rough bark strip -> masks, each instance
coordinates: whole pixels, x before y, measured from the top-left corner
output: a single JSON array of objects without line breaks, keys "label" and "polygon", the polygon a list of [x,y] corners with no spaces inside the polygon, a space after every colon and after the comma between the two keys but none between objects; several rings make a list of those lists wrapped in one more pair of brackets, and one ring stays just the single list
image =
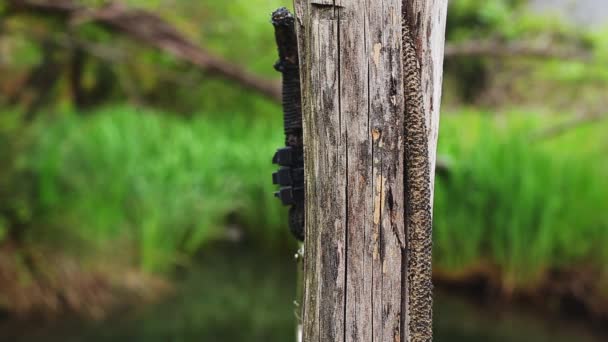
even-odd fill
[{"label": "rough bark strip", "polygon": [[432,255],[432,209],[441,93],[447,7],[447,0],[403,0],[404,42],[403,40],[406,96],[406,201],[407,205],[406,220],[408,246],[403,258],[406,262],[404,271],[406,276],[407,298],[403,304],[405,312],[404,325],[408,328],[407,341],[432,341],[432,284],[431,279]]},{"label": "rough bark strip", "polygon": [[403,58],[405,98],[405,118],[406,206],[407,246],[406,258],[407,262],[407,302],[406,306],[408,310],[408,341],[417,342],[432,341],[432,271],[431,267],[432,231],[431,196],[429,154],[427,132],[424,108],[420,65],[406,13],[403,15]]},{"label": "rough bark strip", "polygon": [[[443,76],[443,67],[445,44],[445,35],[448,0],[403,0],[407,18],[410,28],[418,58],[420,62],[424,109],[426,120],[430,169],[430,176],[434,175],[436,166],[437,148]],[[434,186],[434,177],[430,177],[431,195],[431,205],[433,200]]]}]

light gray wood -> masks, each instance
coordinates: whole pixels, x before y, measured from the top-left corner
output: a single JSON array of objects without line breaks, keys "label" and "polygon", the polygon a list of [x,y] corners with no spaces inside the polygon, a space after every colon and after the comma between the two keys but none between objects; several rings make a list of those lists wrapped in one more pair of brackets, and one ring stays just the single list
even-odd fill
[{"label": "light gray wood", "polygon": [[[408,118],[417,118],[406,113],[414,103],[407,95],[404,72],[402,0],[295,0],[301,66],[305,151],[306,197],[306,233],[304,249],[304,266],[303,341],[421,341],[430,339],[430,327],[416,330],[412,325],[426,322],[430,305],[430,288],[418,293],[411,291],[408,278],[414,273],[408,255],[417,245],[408,241],[415,237],[416,208],[422,208],[421,213],[430,215],[431,201],[429,193],[433,182],[429,169],[434,168],[442,69],[446,0],[429,1],[434,7],[423,1],[406,4],[415,6],[407,16],[419,13],[434,17],[420,23],[410,21],[416,40],[414,45],[419,56],[417,83],[412,89],[420,94],[420,127],[428,159],[422,170],[425,180],[417,180],[427,192],[427,197],[412,196],[411,175],[416,165],[407,173],[407,167],[417,154],[405,151],[415,145],[406,136]],[[429,302],[422,320],[410,319],[410,293],[422,294]],[[413,259],[430,264],[430,250]],[[427,230],[420,230],[418,235],[426,234],[424,243],[430,242],[430,221]],[[420,201],[424,201],[413,206],[408,201]]]}]

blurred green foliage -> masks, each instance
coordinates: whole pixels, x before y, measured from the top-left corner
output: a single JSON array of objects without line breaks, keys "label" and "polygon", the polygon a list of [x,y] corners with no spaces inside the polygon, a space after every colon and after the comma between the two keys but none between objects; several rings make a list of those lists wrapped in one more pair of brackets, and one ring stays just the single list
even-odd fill
[{"label": "blurred green foliage", "polygon": [[[166,270],[170,266],[187,261],[184,257],[194,254],[206,241],[228,238],[225,227],[236,224],[247,229],[246,238],[275,246],[287,240],[287,231],[281,228],[287,217],[272,194],[274,190],[270,181],[273,166],[270,161],[273,152],[283,139],[280,118],[269,122],[248,118],[244,115],[216,118],[181,119],[151,111],[142,111],[127,107],[105,109],[83,119],[73,113],[53,122],[45,121],[39,122],[38,143],[29,156],[29,164],[37,178],[42,219],[60,230],[60,236],[68,234],[91,243],[123,238],[133,242],[140,265],[149,270]],[[43,238],[55,230],[44,229],[37,236]]]},{"label": "blurred green foliage", "polygon": [[[128,245],[135,264],[143,269],[163,272],[188,262],[191,256],[215,241],[226,239],[232,225],[244,230],[245,238],[269,249],[289,247],[285,210],[272,195],[270,156],[283,141],[279,105],[213,75],[184,64],[167,55],[111,33],[93,24],[82,24],[76,30],[56,21],[35,17],[15,17],[0,21],[0,107],[0,242],[10,237],[25,241],[58,244],[64,249],[80,253],[114,253],[116,241]],[[560,44],[589,52],[592,58],[577,60],[515,58],[457,57],[445,61],[445,94],[449,114],[442,119],[440,152],[455,162],[448,178],[438,178],[435,217],[436,264],[441,268],[463,271],[484,262],[502,269],[506,287],[530,284],[551,268],[591,264],[604,272],[608,257],[602,246],[608,243],[606,175],[608,171],[606,123],[579,128],[561,137],[531,143],[533,132],[556,121],[557,114],[601,112],[608,83],[608,36],[605,31],[582,32],[576,27],[528,13],[524,0],[450,0],[446,35],[450,45],[472,40],[521,41]],[[273,8],[292,5],[288,0],[235,0],[226,2],[178,0],[129,0],[124,3],[154,11],[207,50],[258,75],[279,80],[272,67],[277,57],[270,17]],[[104,53],[88,54],[84,60],[83,85],[95,96],[88,110],[76,110],[68,78],[75,51],[69,46],[70,39],[85,41]],[[499,110],[453,109],[465,103],[485,104],[490,91],[500,82],[499,99],[491,102],[498,107],[524,107],[532,102],[543,117],[527,112],[494,115]],[[41,82],[26,83],[35,69],[60,72],[60,79],[49,88],[37,89]],[[33,106],[38,117],[26,123],[24,112]],[[91,0],[88,5],[101,5],[102,1]],[[42,105],[32,106],[42,97]]]},{"label": "blurred green foliage", "polygon": [[[466,55],[447,58],[445,62],[446,92],[447,98],[456,98],[455,102],[479,104],[484,102],[484,96],[494,88],[496,83],[508,83],[498,91],[502,93],[499,101],[493,101],[492,105],[510,104],[515,98],[517,102],[535,104],[537,98],[543,98],[543,105],[553,104],[557,107],[563,106],[559,100],[550,98],[551,102],[540,92],[544,90],[551,93],[555,87],[560,87],[560,93],[606,91],[608,80],[608,76],[604,61],[608,58],[608,39],[604,30],[588,31],[558,19],[532,13],[527,7],[528,0],[457,0],[449,2],[449,10],[446,31],[446,42],[457,45],[464,42],[482,42],[486,41],[502,43],[505,47],[515,42],[540,50],[546,49],[547,57],[535,58],[524,53],[516,54],[509,59],[497,58],[492,55]],[[573,55],[580,54],[579,58],[570,59],[550,56],[553,51],[557,52],[565,50],[571,51]],[[596,100],[599,94],[586,95],[586,101],[594,95]],[[579,91],[582,85],[585,91]],[[589,58],[582,57],[589,53]]]},{"label": "blurred green foliage", "polygon": [[[6,19],[2,25],[5,64],[0,63],[0,72],[6,75],[0,83],[7,91],[0,93],[0,104],[6,95],[23,92],[21,80],[33,69],[45,63],[43,44],[55,45],[60,50],[53,54],[54,68],[60,70],[62,77],[52,88],[44,107],[64,109],[73,107],[69,78],[74,51],[71,40],[87,42],[83,75],[88,90],[105,89],[95,93],[95,104],[119,104],[128,103],[143,104],[181,115],[191,115],[201,112],[249,112],[264,116],[277,109],[276,105],[214,75],[195,69],[169,56],[91,23],[79,25],[77,30],[53,20],[36,17],[19,16]],[[608,83],[604,61],[607,56],[608,40],[604,34],[586,32],[562,22],[530,13],[522,0],[458,0],[450,2],[446,36],[448,42],[456,44],[473,40],[488,40],[501,42],[526,41],[538,45],[564,45],[589,52],[595,57],[592,61],[566,62],[549,59],[526,64],[525,77],[505,76],[504,70],[513,67],[501,59],[478,56],[453,57],[446,60],[446,96],[455,98],[457,102],[478,103],[495,79],[510,77],[509,83],[538,83],[540,88],[549,88],[548,82],[559,82],[560,86],[576,88],[571,82],[604,83]],[[125,4],[146,9],[159,14],[186,36],[210,52],[263,77],[278,79],[279,75],[271,68],[277,57],[272,28],[269,22],[270,11],[281,6],[291,7],[291,0],[235,0],[230,2],[177,0],[171,1],[153,1],[127,0]],[[525,97],[527,91],[518,88],[517,98]],[[17,100],[23,105],[29,103],[29,97]],[[521,60],[532,62],[525,57],[516,59],[521,65]],[[528,99],[535,100],[534,96],[529,94]],[[100,0],[88,4],[101,4]]]},{"label": "blurred green foliage", "polygon": [[[18,16],[5,19],[2,23],[2,33],[3,56],[7,63],[0,63],[0,71],[6,75],[0,83],[8,91],[0,93],[0,103],[9,101],[7,94],[24,93],[23,82],[34,68],[49,64],[48,69],[58,69],[62,76],[52,87],[53,94],[44,104],[45,109],[53,108],[64,109],[73,107],[70,85],[71,67],[75,51],[71,41],[86,42],[83,76],[87,88],[103,87],[106,91],[98,95],[94,101],[109,104],[142,103],[182,115],[191,115],[204,109],[213,112],[248,111],[257,115],[265,115],[271,110],[276,110],[277,106],[270,101],[243,90],[240,86],[177,60],[171,56],[117,34],[112,33],[93,23],[84,23],[73,29],[57,20],[36,16]],[[173,1],[149,1],[129,0],[121,2],[131,6],[147,9],[159,15],[173,25],[186,37],[210,52],[263,77],[279,80],[280,75],[272,68],[277,58],[273,29],[269,21],[272,10],[282,6],[291,6],[291,0],[236,0],[228,2],[179,0]],[[51,46],[59,50],[45,58],[43,45]],[[21,105],[27,106],[30,98],[18,99]],[[100,4],[104,1],[92,1],[86,5]]]},{"label": "blurred green foliage", "polygon": [[449,14],[447,18],[446,33],[446,39],[450,41],[455,41],[473,38],[481,38],[504,33],[513,28],[515,20],[515,11],[522,11],[522,7],[526,2],[522,0],[496,0],[492,1],[474,0],[458,0],[449,2]]},{"label": "blurred green foliage", "polygon": [[16,239],[21,240],[24,227],[30,223],[33,213],[32,205],[34,195],[31,180],[27,172],[25,162],[25,152],[30,141],[27,129],[22,122],[20,112],[7,110],[0,113],[0,242],[10,235]]},{"label": "blurred green foliage", "polygon": [[455,162],[448,178],[438,178],[436,193],[435,234],[435,259],[440,268],[456,272],[484,264],[488,266],[498,266],[503,276],[504,286],[511,288],[539,280],[552,268],[571,268],[583,264],[607,271],[604,266],[608,256],[604,247],[608,241],[608,186],[608,161],[605,157],[608,146],[608,140],[604,132],[608,129],[606,122],[576,129],[562,136],[539,140],[533,136],[544,126],[554,121],[540,118],[529,113],[514,112],[505,117],[493,117],[488,113],[466,112],[443,118],[439,152],[451,156]]},{"label": "blurred green foliage", "polygon": [[[90,243],[128,237],[137,253],[140,265],[147,269],[162,270],[185,260],[208,242],[220,239],[229,220],[244,227],[249,238],[268,248],[279,248],[287,242],[284,211],[272,195],[270,155],[282,139],[278,118],[269,122],[249,119],[237,114],[221,119],[212,119],[202,116],[189,120],[145,110],[117,106],[86,117],[71,114],[53,122],[41,122],[38,138],[27,160],[40,190],[39,207],[46,209],[45,220],[60,228],[61,234],[73,234]],[[532,141],[534,134],[552,121],[527,113],[514,113],[494,118],[488,113],[471,110],[447,115],[442,120],[439,152],[455,161],[447,178],[439,178],[436,192],[435,227],[435,259],[440,268],[455,270],[473,267],[482,262],[497,266],[504,271],[506,286],[518,286],[535,280],[551,268],[589,262],[601,268],[608,257],[603,246],[608,243],[608,203],[606,199],[608,161],[604,158],[608,144],[605,124],[579,128],[565,135],[546,140]],[[31,233],[43,239],[50,230],[43,227]]]}]

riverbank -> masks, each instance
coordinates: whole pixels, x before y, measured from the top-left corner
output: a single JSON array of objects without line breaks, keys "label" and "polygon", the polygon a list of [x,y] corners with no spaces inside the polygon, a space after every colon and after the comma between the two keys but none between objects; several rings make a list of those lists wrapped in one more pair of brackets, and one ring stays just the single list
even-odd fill
[{"label": "riverbank", "polygon": [[[268,266],[259,267],[266,263],[276,266],[279,270],[277,276],[284,281],[280,288],[284,297],[294,299],[296,266],[291,255],[256,251],[255,247],[240,243],[222,243],[197,256],[197,261],[186,268],[165,276],[155,275],[106,263],[94,265],[50,250],[30,252],[19,251],[14,245],[5,243],[0,249],[0,323],[23,324],[30,322],[42,322],[49,327],[66,320],[104,322],[121,313],[146,310],[177,296],[195,296],[190,294],[179,293],[182,281],[191,277],[214,278],[221,277],[223,282],[247,282],[251,284],[261,281],[260,287],[267,280]],[[593,331],[608,333],[608,299],[605,295],[605,285],[597,277],[598,272],[581,267],[569,270],[555,270],[532,287],[509,289],[502,288],[501,271],[489,265],[480,266],[457,272],[436,268],[434,272],[434,282],[438,292],[461,296],[478,303],[506,309],[518,307],[538,315],[555,319],[568,319],[586,326]],[[208,294],[215,297],[214,291],[221,291],[210,285]],[[241,295],[236,288],[232,295],[236,301]],[[204,271],[199,270],[202,264]]]},{"label": "riverbank", "polygon": [[[27,320],[0,322],[3,337],[15,342],[50,341],[131,341],[237,341],[247,339],[255,341],[282,342],[294,340],[295,311],[293,301],[296,282],[295,263],[289,255],[272,257],[243,245],[225,244],[208,249],[200,255],[190,269],[172,277],[174,291],[163,299],[149,305],[133,305],[108,316],[103,320],[93,322],[69,315],[53,321]],[[438,341],[463,342],[499,341],[510,342],[532,340],[542,342],[564,342],[568,341],[589,342],[605,341],[607,335],[601,333],[582,320],[531,310],[529,306],[516,305],[478,297],[472,298],[439,285],[435,292],[435,336]]]},{"label": "riverbank", "polygon": [[501,271],[497,268],[489,265],[480,265],[464,271],[452,272],[439,269],[434,270],[434,283],[439,287],[451,293],[458,294],[483,302],[490,302],[500,306],[511,306],[515,305],[529,309],[541,315],[564,317],[584,322],[601,331],[608,332],[608,297],[606,293],[606,281],[597,277],[600,272],[595,269],[583,266],[570,269],[555,269],[549,272],[535,283],[524,288],[504,288]]},{"label": "riverbank", "polygon": [[[195,256],[221,240],[246,241],[273,255],[296,249],[286,227],[285,210],[271,194],[276,190],[269,180],[275,168],[269,161],[275,149],[282,144],[281,120],[253,121],[240,114],[228,118],[201,114],[192,119],[128,107],[112,107],[85,116],[68,113],[51,121],[34,123],[21,141],[27,141],[15,163],[15,177],[9,175],[10,184],[27,184],[23,189],[16,186],[12,193],[23,194],[17,213],[27,218],[26,224],[4,224],[4,244],[9,236],[21,236],[28,244],[28,255],[42,255],[38,260],[52,260],[58,251],[77,260],[85,271],[80,288],[86,289],[99,278],[105,290],[120,282],[130,274],[168,276],[176,269],[188,270]],[[541,302],[557,310],[576,311],[581,306],[595,317],[604,317],[608,254],[605,247],[608,243],[608,178],[606,121],[578,127],[556,136],[546,135],[559,120],[523,111],[493,113],[465,109],[443,115],[438,155],[447,162],[447,172],[437,176],[434,217],[434,263],[438,282],[465,284],[480,282],[487,284],[485,292],[508,299],[521,297],[532,303]],[[46,273],[64,274],[58,261],[38,266]],[[42,277],[53,295],[60,299],[54,277]],[[17,284],[21,283],[9,268],[7,277]],[[65,274],[67,280],[82,271]],[[108,261],[109,266],[99,267],[99,261]],[[552,299],[546,300],[545,293],[552,293]],[[27,297],[27,291],[14,297]]]},{"label": "riverbank", "polygon": [[102,320],[132,304],[147,305],[159,300],[171,293],[171,284],[167,279],[113,263],[107,263],[107,260],[81,260],[73,255],[68,255],[48,247],[38,246],[23,247],[7,240],[0,245],[0,317],[18,319],[50,321],[71,315],[90,320]]}]

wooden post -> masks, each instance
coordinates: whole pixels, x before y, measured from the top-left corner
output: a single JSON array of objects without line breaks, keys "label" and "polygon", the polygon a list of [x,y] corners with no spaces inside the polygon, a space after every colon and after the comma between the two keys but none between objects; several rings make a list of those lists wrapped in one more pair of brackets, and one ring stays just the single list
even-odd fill
[{"label": "wooden post", "polygon": [[295,0],[301,71],[305,156],[306,200],[304,261],[303,340],[307,342],[362,341],[432,341],[431,228],[432,195],[441,90],[444,38],[447,0]]}]

